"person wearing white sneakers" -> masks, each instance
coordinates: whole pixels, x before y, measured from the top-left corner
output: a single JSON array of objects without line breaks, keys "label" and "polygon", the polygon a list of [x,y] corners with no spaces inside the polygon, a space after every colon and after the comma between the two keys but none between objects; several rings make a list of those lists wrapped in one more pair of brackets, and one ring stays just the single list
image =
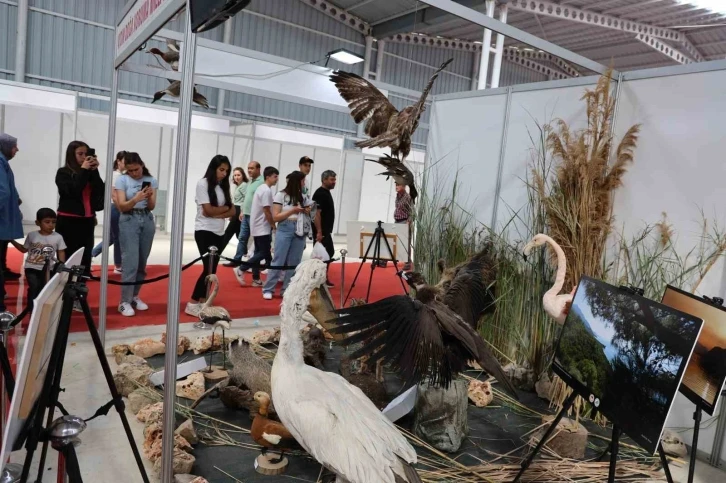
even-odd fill
[{"label": "person wearing white sneakers", "polygon": [[122,282],[135,284],[121,286],[121,300],[118,309],[123,316],[134,316],[136,310],[148,310],[148,306],[138,297],[141,287],[140,283],[144,281],[146,276],[146,265],[151,249],[155,232],[155,221],[151,211],[155,208],[158,185],[158,181],[152,177],[138,153],[128,151],[124,157],[126,173],[117,178],[114,185],[118,210],[121,212],[119,219],[119,235],[122,251]]}]

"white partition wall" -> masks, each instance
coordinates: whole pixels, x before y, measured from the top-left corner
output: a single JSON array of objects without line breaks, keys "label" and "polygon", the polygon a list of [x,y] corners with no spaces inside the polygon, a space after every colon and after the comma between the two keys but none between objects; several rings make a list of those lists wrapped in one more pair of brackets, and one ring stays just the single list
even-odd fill
[{"label": "white partition wall", "polygon": [[344,165],[342,170],[342,179],[338,179],[338,185],[336,188],[340,194],[340,201],[336,208],[336,231],[340,234],[347,234],[347,220],[359,220],[360,207],[368,200],[362,196],[362,182],[364,166],[364,157],[362,153],[358,151],[344,151]]}]

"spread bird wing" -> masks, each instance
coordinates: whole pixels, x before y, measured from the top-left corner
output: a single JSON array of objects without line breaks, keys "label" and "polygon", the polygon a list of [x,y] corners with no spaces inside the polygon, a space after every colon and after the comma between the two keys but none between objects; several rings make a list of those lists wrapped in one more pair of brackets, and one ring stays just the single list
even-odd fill
[{"label": "spread bird wing", "polygon": [[355,74],[342,71],[336,71],[328,77],[334,83],[340,94],[347,103],[351,110],[351,114],[356,124],[368,119],[365,128],[365,133],[372,138],[379,136],[387,131],[390,118],[399,112],[382,93],[368,81]]},{"label": "spread bird wing", "polygon": [[393,177],[395,181],[406,185],[413,186],[414,178],[413,174],[407,166],[396,158],[385,156],[375,159],[369,159],[368,161],[376,162],[387,169],[378,175],[384,175],[389,177]]},{"label": "spread bird wing", "polygon": [[332,332],[348,334],[342,343],[348,345],[364,341],[364,346],[350,355],[352,359],[369,356],[369,365],[381,360],[391,363],[397,367],[400,375],[408,385],[415,384],[428,378],[432,384],[448,387],[454,375],[463,370],[468,357],[449,357],[452,353],[445,344],[437,313],[428,306],[417,300],[402,295],[389,297],[371,304],[341,309],[334,312],[340,316],[334,320],[337,326]]},{"label": "spread bird wing", "polygon": [[172,40],[168,40],[167,43],[167,47],[169,51],[171,51],[179,53],[179,46],[177,42]]},{"label": "spread bird wing", "polygon": [[401,467],[401,459],[406,464],[415,464],[417,459],[415,451],[403,435],[357,387],[353,386],[338,374],[305,368],[291,384],[304,389],[297,397],[281,398],[281,403],[276,406],[285,426],[306,451],[319,462],[348,481],[394,481],[394,473],[405,473]]},{"label": "spread bird wing", "polygon": [[441,64],[439,68],[434,73],[425,87],[419,100],[413,107],[413,112],[409,120],[411,127],[410,132],[413,133],[418,126],[418,122],[421,115],[425,109],[425,102],[430,91],[434,83],[441,71],[447,67],[454,59],[451,58]]},{"label": "spread bird wing", "polygon": [[443,302],[473,328],[476,329],[480,318],[484,311],[494,307],[494,300],[493,293],[490,286],[483,278],[480,270],[474,266],[459,270],[444,293]]}]

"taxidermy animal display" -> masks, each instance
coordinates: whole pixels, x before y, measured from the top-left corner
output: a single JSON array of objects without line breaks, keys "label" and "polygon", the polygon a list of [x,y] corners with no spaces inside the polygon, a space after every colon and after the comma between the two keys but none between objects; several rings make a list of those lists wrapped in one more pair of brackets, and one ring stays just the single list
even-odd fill
[{"label": "taxidermy animal display", "polygon": [[385,155],[377,160],[369,160],[377,163],[385,167],[386,171],[378,174],[387,176],[386,180],[393,176],[395,182],[409,187],[412,204],[414,203],[418,193],[415,187],[414,178],[413,174],[404,163],[397,159]]},{"label": "taxidermy animal display", "polygon": [[[316,321],[329,333],[331,329],[336,326],[329,321],[335,317],[335,305],[328,289],[325,285],[313,289],[310,295],[309,304],[307,309]],[[343,334],[331,334],[336,342],[343,339]]]},{"label": "taxidermy animal display", "polygon": [[326,354],[326,341],[322,330],[314,326],[303,336],[304,360],[306,364],[317,368],[323,370],[325,366],[323,366]]},{"label": "taxidermy animal display", "polygon": [[159,57],[163,60],[170,66],[173,71],[178,71],[180,58],[179,47],[175,41],[167,40],[167,51],[163,52],[157,48],[150,48],[147,52],[155,55]]},{"label": "taxidermy animal display", "polygon": [[[160,99],[165,95],[169,95],[173,97],[178,98],[180,94],[181,81],[176,81],[168,80],[170,84],[166,89],[156,92],[152,101],[153,104]],[[201,94],[197,91],[196,87],[194,87],[193,96],[193,101],[203,107],[208,109],[209,105],[206,97]]]},{"label": "taxidermy animal display", "polygon": [[[234,379],[230,382],[237,386],[243,385],[254,393],[261,391],[269,394],[273,394],[273,400],[276,400],[271,388],[271,367],[269,363],[256,354],[248,342],[241,339],[230,343],[230,359],[234,366],[234,370],[229,373]],[[273,404],[270,402],[270,410],[275,411]]]},{"label": "taxidermy animal display", "polygon": [[265,392],[259,391],[254,394],[254,399],[259,405],[259,411],[255,416],[251,426],[251,434],[252,438],[255,442],[263,447],[262,454],[265,455],[268,449],[277,450],[281,452],[278,458],[268,460],[274,463],[283,459],[285,451],[303,449],[289,431],[280,422],[273,420],[268,417],[268,409],[271,401],[270,395]]},{"label": "taxidermy animal display", "polygon": [[338,482],[359,483],[422,482],[413,466],[418,461],[415,450],[403,435],[360,390],[335,373],[321,371],[304,363],[301,330],[306,324],[302,317],[307,309],[312,291],[326,282],[326,265],[318,259],[309,259],[298,265],[293,278],[283,297],[281,313],[281,334],[279,346],[272,368],[272,395],[280,420],[302,447],[321,464],[336,475]]},{"label": "taxidermy animal display", "polygon": [[533,248],[547,244],[551,246],[555,252],[557,257],[557,270],[554,284],[551,289],[546,292],[542,299],[544,310],[561,325],[564,324],[567,314],[571,306],[576,287],[573,287],[571,294],[559,294],[563,287],[566,274],[566,260],[564,252],[560,246],[550,237],[544,234],[537,234],[533,238],[523,249],[523,253],[525,260]]},{"label": "taxidermy animal display", "polygon": [[350,358],[369,356],[368,364],[372,364],[379,360],[392,363],[409,386],[428,380],[429,385],[448,388],[456,374],[465,371],[468,361],[473,359],[488,373],[497,378],[514,398],[518,398],[515,388],[475,327],[482,312],[493,304],[493,297],[482,277],[482,260],[487,254],[483,251],[461,268],[447,290],[443,291],[433,286],[426,285],[421,274],[402,275],[416,291],[415,300],[405,295],[388,297],[374,303],[358,307],[351,307],[337,310],[337,327],[332,331],[350,334],[342,343],[353,344],[373,337],[372,341],[353,353]]},{"label": "taxidermy animal display", "polygon": [[[212,341],[214,341],[214,333],[217,328],[221,328],[222,332],[222,341],[223,363],[222,367],[224,368],[226,364],[226,345],[224,341],[225,335],[225,331],[230,329],[231,325],[231,317],[227,310],[220,306],[213,306],[212,304],[218,293],[219,287],[219,282],[216,274],[210,274],[205,277],[205,282],[211,285],[212,289],[207,299],[200,309],[198,316],[201,321],[212,327]],[[212,358],[210,355],[210,371],[212,363]]]},{"label": "taxidermy animal display", "polygon": [[368,81],[355,74],[342,71],[337,71],[330,75],[330,79],[336,86],[340,94],[348,104],[354,121],[358,124],[366,119],[365,132],[371,139],[355,142],[358,148],[389,147],[393,156],[400,159],[405,159],[410,152],[413,133],[417,129],[420,116],[424,112],[426,99],[439,73],[452,62],[453,58],[446,61],[435,71],[422,93],[421,97],[416,104],[409,106],[399,112],[381,92]]}]

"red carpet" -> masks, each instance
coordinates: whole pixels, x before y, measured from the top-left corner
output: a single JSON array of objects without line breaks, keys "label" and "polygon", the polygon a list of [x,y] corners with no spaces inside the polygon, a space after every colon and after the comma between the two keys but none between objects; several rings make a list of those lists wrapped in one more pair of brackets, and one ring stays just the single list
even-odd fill
[{"label": "red carpet", "polygon": [[[244,318],[278,315],[281,299],[278,285],[276,295],[272,300],[263,300],[261,288],[248,286],[240,287],[231,269],[220,265],[217,272],[220,282],[220,291],[213,304],[227,308],[233,318]],[[118,313],[117,306],[120,299],[120,286],[109,284],[107,329],[111,330],[137,326],[156,325],[166,325],[168,286],[168,279],[142,286],[140,297],[150,306],[148,311],[137,311],[134,317],[125,317]],[[375,268],[369,301],[373,302],[388,296],[403,293],[399,279],[395,274],[395,270],[391,264],[387,268]],[[180,313],[180,322],[191,322],[198,319],[183,312],[202,268],[201,262],[182,272],[182,283]],[[361,271],[350,298],[365,298],[370,274],[370,264],[366,264]],[[337,285],[330,290],[336,306],[340,303],[340,291],[341,263],[333,263],[330,268],[330,280]],[[8,310],[15,312],[20,281],[6,281],[5,286],[9,297],[5,300]],[[100,282],[89,282],[89,302],[95,319],[97,318],[99,303]],[[8,252],[8,266],[12,271],[21,273],[22,254],[10,246]],[[346,295],[360,265],[360,262],[346,263]],[[149,279],[168,273],[168,266],[162,265],[148,266],[147,275]],[[74,314],[71,331],[86,331],[86,325],[80,312]],[[120,280],[121,275],[114,274],[111,269],[110,280]],[[100,266],[94,266],[93,275],[100,276]],[[24,288],[22,307],[26,305],[25,296],[28,288]],[[251,273],[246,273],[246,282],[251,283]],[[29,318],[25,318],[24,324],[28,324]]]}]

